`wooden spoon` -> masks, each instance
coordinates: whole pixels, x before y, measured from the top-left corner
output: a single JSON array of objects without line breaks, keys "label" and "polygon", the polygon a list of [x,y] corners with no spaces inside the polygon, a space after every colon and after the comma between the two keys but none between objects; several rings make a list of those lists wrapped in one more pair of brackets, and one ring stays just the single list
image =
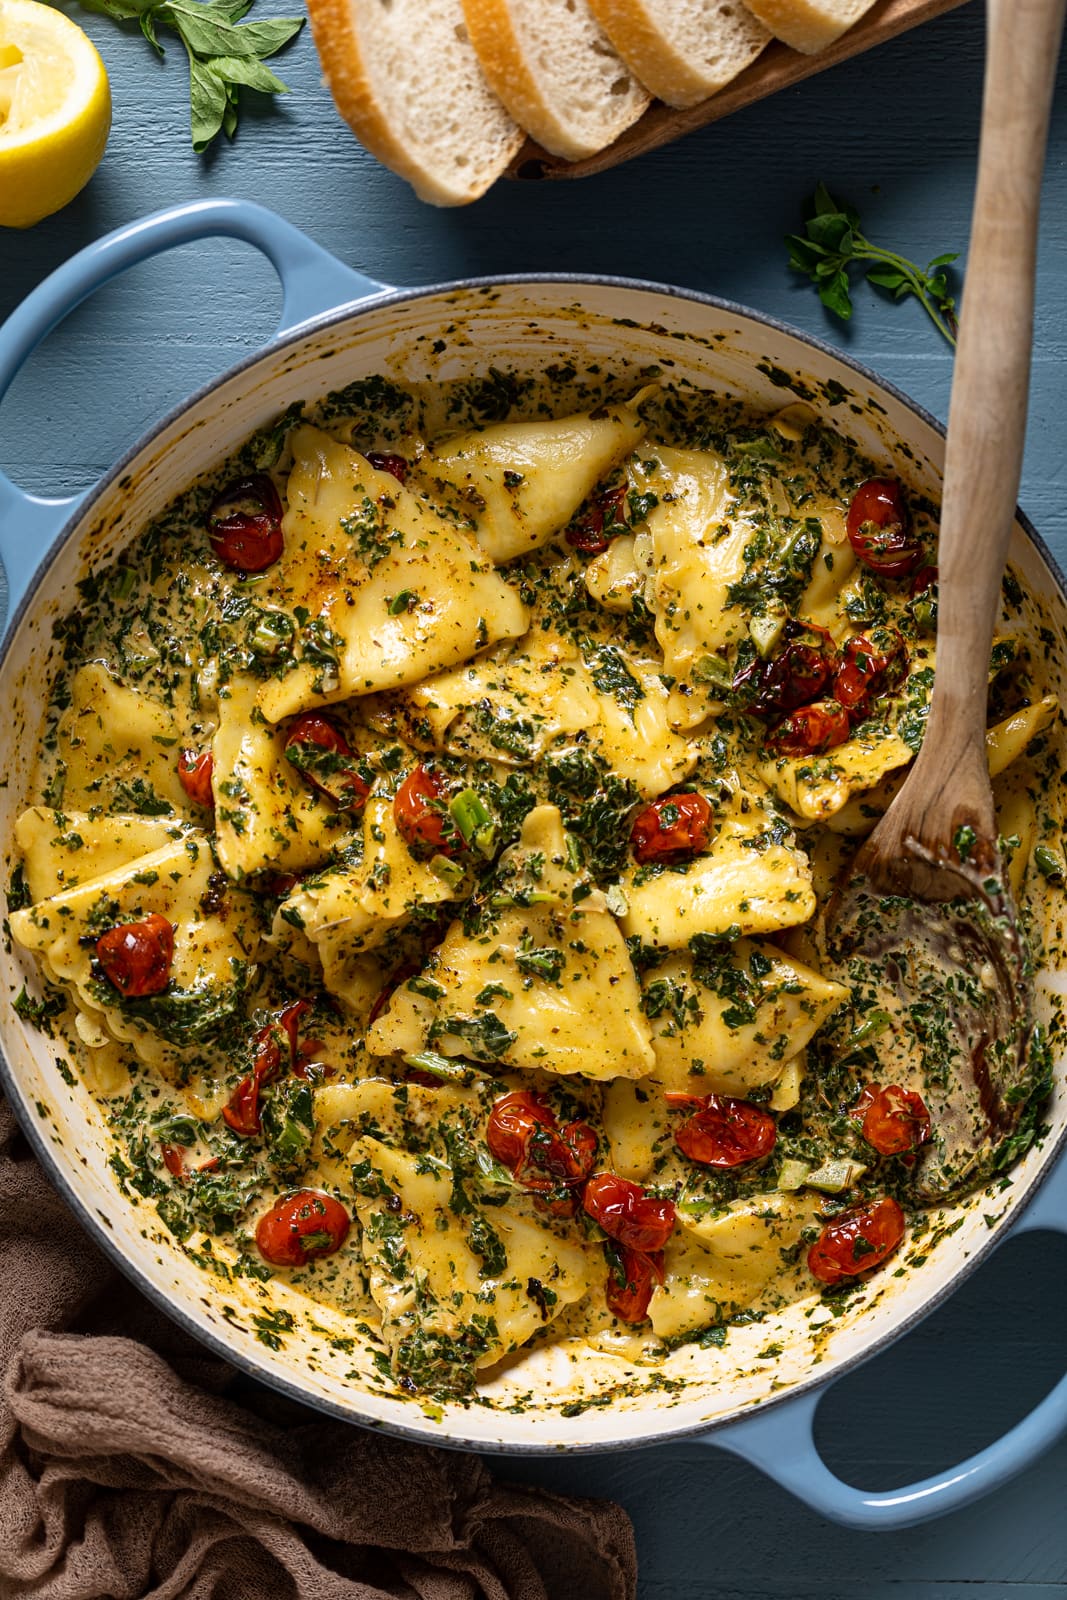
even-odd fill
[{"label": "wooden spoon", "polygon": [[894,1021],[883,1059],[892,1060],[892,1078],[920,1090],[932,1116],[932,1134],[916,1174],[916,1192],[929,1200],[975,1185],[1010,1157],[1010,1142],[1043,1074],[1038,1051],[1032,1049],[1033,1011],[1029,961],[1000,857],[985,742],[989,659],[1021,472],[1029,379],[1040,186],[1056,66],[1067,0],[989,0],[986,70],[977,186],[950,411],[940,532],[936,676],[925,738],[907,780],[857,858],[854,876],[830,912],[827,951],[865,1001],[883,1005]]}]

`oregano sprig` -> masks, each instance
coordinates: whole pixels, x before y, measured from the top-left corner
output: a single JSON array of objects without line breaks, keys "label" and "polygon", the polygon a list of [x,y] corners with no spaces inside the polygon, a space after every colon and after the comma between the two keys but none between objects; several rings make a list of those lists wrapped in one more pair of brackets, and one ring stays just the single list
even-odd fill
[{"label": "oregano sprig", "polygon": [[859,264],[869,281],[891,292],[898,300],[909,294],[915,295],[946,340],[954,346],[958,329],[955,301],[950,292],[945,268],[957,259],[958,253],[944,253],[932,259],[924,269],[897,253],[872,244],[861,231],[859,214],[846,202],[835,201],[821,182],[808,203],[804,235],[790,235],[786,238],[791,266],[811,278],[824,305],[843,320],[851,318],[850,269]]},{"label": "oregano sprig", "polygon": [[148,42],[162,56],[164,51],[156,30],[166,26],[176,30],[187,52],[190,75],[190,125],[193,149],[202,153],[221,131],[232,139],[238,123],[241,87],[246,87],[269,94],[288,93],[287,87],[265,63],[302,29],[304,18],[280,18],[241,23],[254,0],[79,0],[88,9],[120,21],[136,20]]}]

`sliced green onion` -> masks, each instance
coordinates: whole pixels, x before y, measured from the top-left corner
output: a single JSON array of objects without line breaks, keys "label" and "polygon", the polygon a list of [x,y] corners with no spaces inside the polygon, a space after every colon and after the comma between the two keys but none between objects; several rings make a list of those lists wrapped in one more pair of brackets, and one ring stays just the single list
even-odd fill
[{"label": "sliced green onion", "polygon": [[492,856],[496,835],[496,831],[493,817],[483,801],[473,788],[465,788],[449,801],[449,811],[466,844],[487,857]]},{"label": "sliced green onion", "polygon": [[620,918],[625,916],[629,910],[628,900],[621,886],[617,885],[611,885],[604,891],[606,908],[614,916]]},{"label": "sliced green onion", "polygon": [[447,1057],[435,1051],[427,1050],[402,1056],[405,1064],[409,1067],[422,1071],[442,1081],[469,1085],[482,1075],[467,1062]]},{"label": "sliced green onion", "polygon": [[1043,845],[1039,845],[1034,848],[1033,857],[1035,866],[1040,874],[1049,882],[1055,884],[1063,884],[1065,875],[1065,866],[1063,857],[1048,847]]},{"label": "sliced green onion", "polygon": [[844,1192],[859,1180],[867,1170],[866,1165],[847,1158],[835,1158],[827,1161],[816,1170],[810,1172],[805,1180],[806,1186],[818,1189],[829,1194],[838,1194]]},{"label": "sliced green onion", "polygon": [[780,640],[787,619],[784,614],[773,613],[751,618],[748,623],[748,630],[761,658],[766,659]]},{"label": "sliced green onion", "polygon": [[732,672],[727,662],[715,655],[707,655],[700,658],[691,669],[691,677],[697,681],[726,688],[732,685]]},{"label": "sliced green onion", "polygon": [[863,1021],[854,1031],[847,1041],[846,1049],[851,1049],[868,1043],[886,1030],[892,1024],[890,1014],[884,1010],[875,1009],[868,1012]]},{"label": "sliced green onion", "polygon": [[783,1161],[777,1184],[778,1189],[784,1192],[795,1192],[805,1185],[809,1180],[811,1168],[808,1163],[790,1158]]},{"label": "sliced green onion", "polygon": [[460,863],[439,854],[430,859],[429,866],[431,872],[450,888],[455,888],[461,883],[464,877],[464,870]]}]

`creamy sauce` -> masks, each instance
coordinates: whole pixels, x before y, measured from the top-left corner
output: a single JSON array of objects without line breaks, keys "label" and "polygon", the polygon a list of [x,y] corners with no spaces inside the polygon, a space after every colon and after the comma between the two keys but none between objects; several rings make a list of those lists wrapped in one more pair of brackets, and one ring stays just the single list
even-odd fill
[{"label": "creamy sauce", "polygon": [[[114,1127],[116,1181],[149,1200],[192,1256],[224,1256],[232,1273],[288,1279],[383,1341],[382,1371],[408,1391],[454,1396],[530,1340],[583,1338],[648,1362],[683,1340],[724,1340],[730,1325],[797,1296],[842,1292],[810,1271],[809,1253],[841,1219],[892,1202],[922,1235],[915,1145],[879,1154],[863,1109],[879,1088],[930,1089],[903,1077],[914,1017],[887,1014],[873,987],[819,970],[818,914],[921,742],[935,664],[936,588],[912,580],[935,556],[934,508],[910,495],[912,572],[881,577],[855,555],[846,521],[856,489],[879,472],[802,406],[769,418],[655,385],[635,398],[591,392],[564,418],[551,391],[496,378],[424,394],[368,379],[255,437],[216,479],[196,484],[113,565],[82,584],[82,606],[58,630],[64,653],[40,754],[35,804],[18,823],[22,863],[10,893],[13,937],[37,955],[44,987],[21,1005],[26,1020],[56,1031]],[[1009,872],[1036,946],[1063,868],[1042,641],[1011,575],[990,669],[990,756]],[[268,474],[283,508],[281,554],[246,575],[217,556],[220,489]],[[108,974],[101,938],[154,916],[175,930],[165,988],[125,995]],[[264,1229],[280,1198],[319,1191],[352,1220],[342,1244],[308,1224],[300,1266],[281,1265]],[[632,1259],[626,1230],[591,1202],[590,1172],[624,1179],[670,1230]],[[710,1166],[699,1117],[705,1096],[734,1111],[744,1161]],[[541,1109],[515,1161],[489,1122],[503,1096],[519,1092]],[[827,748],[789,753],[782,724],[813,700],[838,728]],[[1028,1107],[1003,1162],[1033,1139],[1044,1085],[1038,1052]],[[351,755],[295,735],[309,714],[324,717]],[[189,797],[191,763],[211,752],[210,805]],[[862,1238],[843,1288],[883,1258]],[[822,660],[828,676],[805,698],[795,685]]]}]

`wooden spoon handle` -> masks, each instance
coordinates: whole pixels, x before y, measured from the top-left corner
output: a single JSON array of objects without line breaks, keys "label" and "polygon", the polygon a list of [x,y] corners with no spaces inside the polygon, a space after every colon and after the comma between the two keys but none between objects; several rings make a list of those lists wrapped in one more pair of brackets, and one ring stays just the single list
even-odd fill
[{"label": "wooden spoon handle", "polygon": [[[922,760],[926,793],[940,791],[955,810],[973,803],[978,821],[993,823],[984,758],[984,737],[988,689],[988,646],[995,626],[1021,471],[1029,380],[1040,191],[1050,107],[1067,0],[988,0],[988,36],[979,168],[950,411],[939,549],[940,587],[936,679]],[[928,809],[923,834],[938,832]],[[961,793],[961,784],[978,792]]]}]

